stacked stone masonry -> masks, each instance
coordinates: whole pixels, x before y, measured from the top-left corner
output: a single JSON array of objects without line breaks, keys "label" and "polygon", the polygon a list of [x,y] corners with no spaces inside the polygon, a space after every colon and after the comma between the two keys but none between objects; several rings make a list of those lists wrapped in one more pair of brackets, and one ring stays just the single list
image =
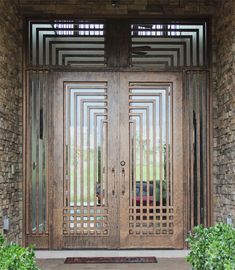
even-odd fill
[{"label": "stacked stone masonry", "polygon": [[22,62],[22,49],[21,45],[22,39],[21,23],[16,4],[17,1],[10,0],[11,4],[6,0],[0,0],[0,233],[3,233],[3,218],[8,216],[10,227],[9,231],[4,233],[7,238],[12,241],[21,242],[22,236],[22,211],[23,207],[22,202],[22,72],[21,68]]},{"label": "stacked stone masonry", "polygon": [[214,221],[226,221],[228,215],[231,215],[235,225],[235,1],[233,0],[220,1],[217,11],[215,22],[216,63],[216,74],[214,92],[214,98],[213,102],[214,106],[213,110],[214,152],[214,172],[213,176],[214,184]]}]

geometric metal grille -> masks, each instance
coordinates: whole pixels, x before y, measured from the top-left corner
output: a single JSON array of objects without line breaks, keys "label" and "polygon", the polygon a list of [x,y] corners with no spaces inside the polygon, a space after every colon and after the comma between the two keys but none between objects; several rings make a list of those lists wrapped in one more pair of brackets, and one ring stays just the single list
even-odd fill
[{"label": "geometric metal grille", "polygon": [[174,217],[173,186],[172,163],[172,122],[172,83],[158,83],[144,82],[138,83],[132,82],[129,86],[129,97],[130,153],[130,167],[129,221],[129,234],[151,235],[156,234],[174,234]]},{"label": "geometric metal grille", "polygon": [[65,123],[65,153],[66,159],[64,183],[64,234],[104,235],[108,235],[108,211],[107,207],[108,191],[107,156],[108,115],[107,114],[107,82],[72,82],[70,83],[65,83],[66,116]]},{"label": "geometric metal grille", "polygon": [[207,66],[207,50],[206,27],[206,23],[184,23],[180,22],[170,23],[164,23],[160,22],[158,23],[146,23],[142,24],[138,23],[131,25],[131,64],[134,66],[152,66],[165,68],[166,67],[204,66]]},{"label": "geometric metal grille", "polygon": [[[57,20],[51,21],[30,21],[29,23],[28,64],[35,66],[87,66],[106,66],[106,24],[101,22],[93,21]],[[197,22],[193,23],[183,22],[175,22],[165,23],[160,21],[152,23],[135,23],[130,25],[131,37],[130,44],[131,42],[130,63],[133,66],[150,66],[163,68],[172,67],[200,67],[208,65],[207,52],[207,26],[206,22]]]},{"label": "geometric metal grille", "polygon": [[29,21],[29,64],[38,66],[39,65],[80,66],[84,65],[89,66],[105,66],[105,31],[103,23],[80,21],[77,22],[73,21],[54,21],[50,22],[48,21],[41,22]]}]

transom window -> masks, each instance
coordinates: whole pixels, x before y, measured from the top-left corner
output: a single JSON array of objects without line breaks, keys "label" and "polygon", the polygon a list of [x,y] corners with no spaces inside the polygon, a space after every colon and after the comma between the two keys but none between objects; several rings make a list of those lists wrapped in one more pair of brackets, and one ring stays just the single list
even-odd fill
[{"label": "transom window", "polygon": [[[29,21],[29,47],[28,64],[35,66],[69,66],[73,67],[82,66],[90,66],[94,67],[99,66],[108,67],[107,58],[113,58],[110,54],[110,48],[116,43],[115,38],[117,38],[113,30],[107,35],[106,28],[110,24],[119,22],[106,21],[97,21],[56,20],[52,21]],[[125,37],[129,44],[130,49],[128,59],[129,66],[138,67],[140,66],[161,68],[196,67],[204,67],[208,65],[207,52],[207,26],[206,22],[202,22],[192,23],[180,21],[172,22],[165,22],[159,21],[151,23],[131,23],[131,21],[124,25],[129,28]],[[118,53],[122,56],[122,50]]]}]

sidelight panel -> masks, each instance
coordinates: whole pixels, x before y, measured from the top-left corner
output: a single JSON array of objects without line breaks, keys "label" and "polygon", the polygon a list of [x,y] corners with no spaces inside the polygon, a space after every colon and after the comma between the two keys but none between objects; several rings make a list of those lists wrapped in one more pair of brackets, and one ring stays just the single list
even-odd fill
[{"label": "sidelight panel", "polygon": [[189,164],[188,179],[188,192],[190,200],[188,203],[189,207],[189,217],[190,215],[189,229],[191,229],[195,226],[201,224],[208,226],[210,223],[210,217],[209,213],[210,205],[210,180],[209,182],[210,170],[208,165],[210,160],[209,151],[210,132],[209,123],[209,116],[210,104],[209,95],[210,81],[209,72],[201,71],[188,71],[186,74],[186,78],[185,82],[186,86],[185,90],[189,105],[186,109],[187,116],[185,125],[188,131],[187,135],[188,137],[187,155]]},{"label": "sidelight panel", "polygon": [[27,220],[28,218],[27,227],[27,233],[32,234],[48,234],[48,221],[47,194],[48,190],[47,185],[48,185],[47,172],[47,97],[48,93],[47,84],[47,73],[40,73],[31,73],[29,76],[29,93],[28,97],[29,101],[28,114],[28,134],[30,139],[28,145],[28,168],[29,166],[27,181],[28,194],[27,195]]}]

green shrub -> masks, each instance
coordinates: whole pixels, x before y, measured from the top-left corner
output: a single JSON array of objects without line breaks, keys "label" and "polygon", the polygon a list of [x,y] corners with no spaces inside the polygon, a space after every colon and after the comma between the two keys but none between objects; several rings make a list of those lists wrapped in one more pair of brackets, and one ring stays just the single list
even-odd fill
[{"label": "green shrub", "polygon": [[39,270],[39,269],[35,264],[35,255],[33,250],[31,246],[26,248],[20,246],[20,245],[13,243],[7,243],[4,239],[2,235],[0,235],[0,270]]},{"label": "green shrub", "polygon": [[193,269],[198,270],[235,270],[235,232],[234,228],[230,225],[220,223],[212,227],[205,228],[201,225],[197,226],[193,229],[193,233],[191,233],[187,239],[190,248],[190,252],[186,260],[192,265]]}]

